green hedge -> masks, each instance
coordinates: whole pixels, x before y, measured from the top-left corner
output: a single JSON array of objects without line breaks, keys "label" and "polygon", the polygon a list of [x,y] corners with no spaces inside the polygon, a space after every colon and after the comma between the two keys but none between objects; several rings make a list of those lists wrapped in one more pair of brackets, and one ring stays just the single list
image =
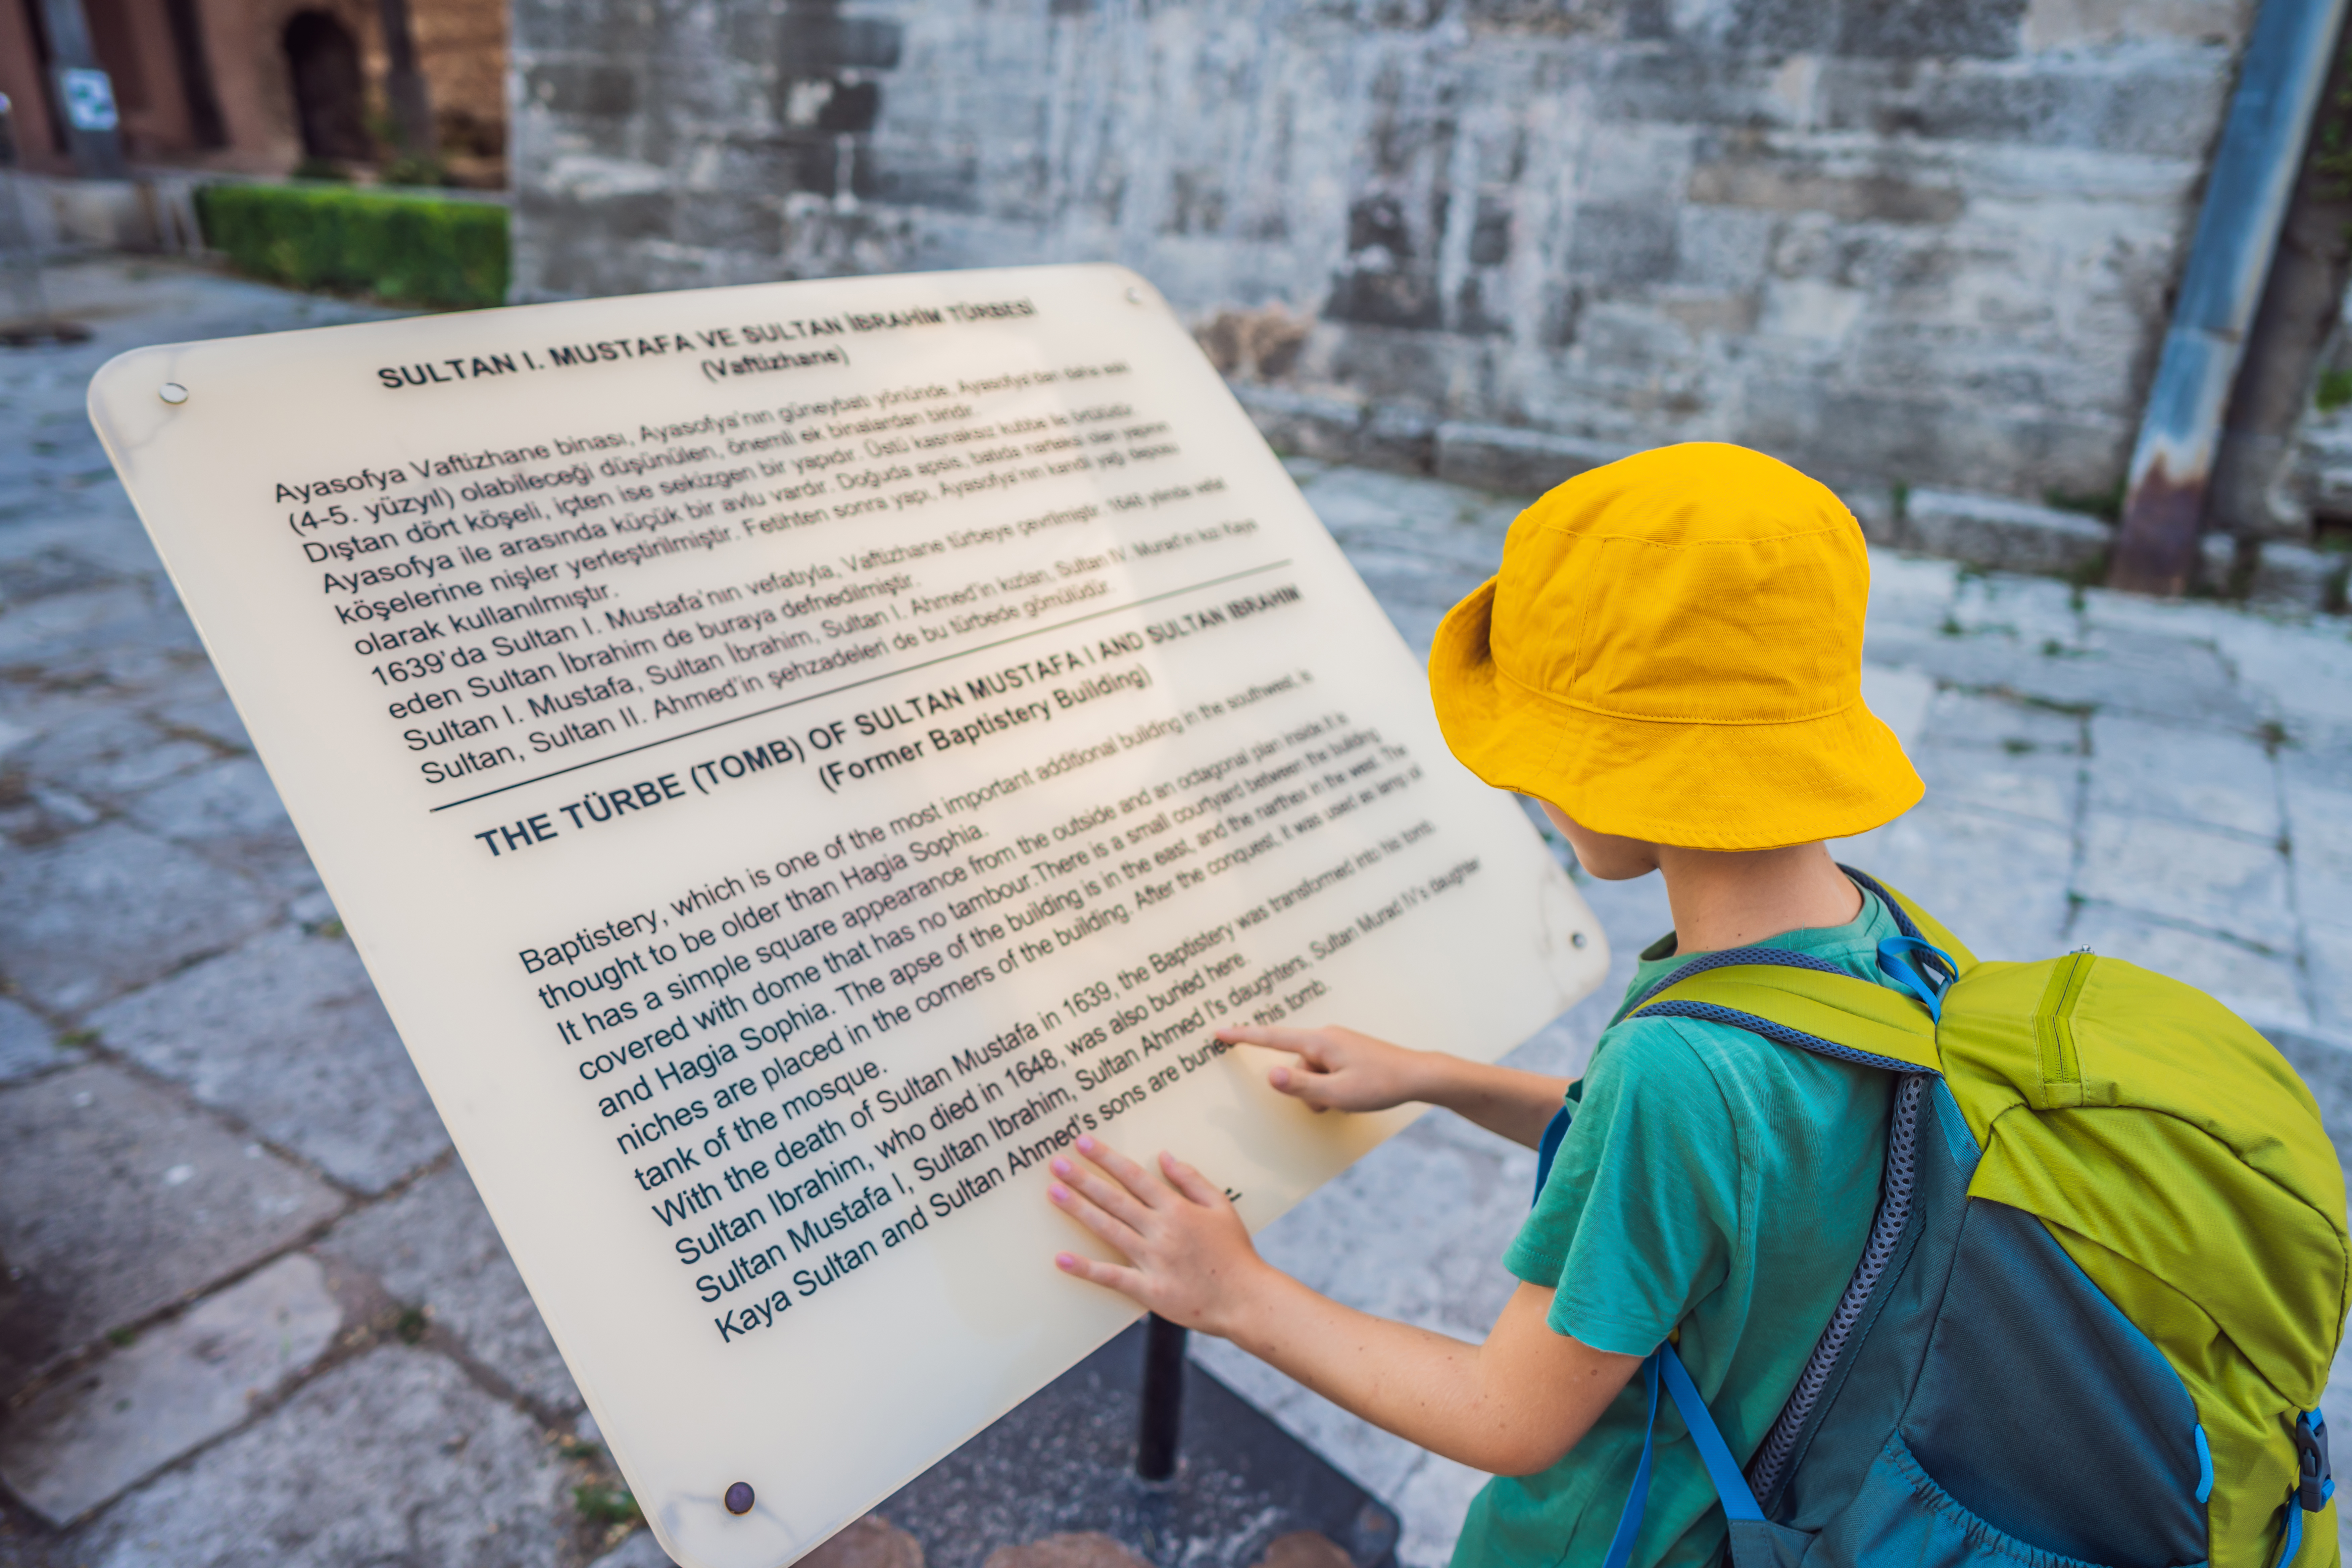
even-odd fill
[{"label": "green hedge", "polygon": [[201,187],[195,198],[205,243],[249,275],[302,289],[362,293],[391,300],[457,308],[502,304],[509,275],[508,209],[499,205],[323,184],[224,184]]}]

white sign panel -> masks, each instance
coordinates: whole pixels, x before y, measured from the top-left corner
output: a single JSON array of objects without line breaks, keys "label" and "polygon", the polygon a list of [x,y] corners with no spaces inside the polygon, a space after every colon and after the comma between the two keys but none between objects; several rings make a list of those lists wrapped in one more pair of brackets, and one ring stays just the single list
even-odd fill
[{"label": "white sign panel", "polygon": [[1192,1158],[1263,1226],[1408,1120],[1314,1116],[1266,1088],[1267,1055],[1215,1041],[1224,1021],[1338,1021],[1492,1059],[1591,989],[1606,966],[1600,930],[1513,805],[1459,769],[1436,733],[1421,670],[1171,311],[1130,272],[1083,266],[772,285],[449,315],[134,352],[100,373],[92,414],[469,1170],[664,1548],[700,1568],[765,1568],[803,1552],[1096,1347],[1134,1316],[1123,1300],[1058,1274],[1050,1255],[1086,1240],[1044,1200],[1044,1162],[1083,1131]]}]

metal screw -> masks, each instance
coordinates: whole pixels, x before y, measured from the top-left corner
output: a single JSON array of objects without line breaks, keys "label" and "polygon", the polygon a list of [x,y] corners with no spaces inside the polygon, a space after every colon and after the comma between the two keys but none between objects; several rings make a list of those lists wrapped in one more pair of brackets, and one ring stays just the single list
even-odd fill
[{"label": "metal screw", "polygon": [[1126,290],[1126,297],[1129,302],[1139,305],[1144,302],[1144,297],[1140,288],[1130,286]]},{"label": "metal screw", "polygon": [[1588,945],[1588,940],[1585,934],[1580,931],[1571,934],[1571,941],[1572,946],[1578,949],[1582,949]]},{"label": "metal screw", "polygon": [[729,1487],[724,1495],[724,1505],[731,1514],[740,1515],[749,1512],[754,1505],[754,1490],[748,1482],[738,1481]]},{"label": "metal screw", "polygon": [[165,404],[176,405],[185,403],[189,396],[189,392],[183,384],[173,382],[167,382],[159,387],[158,395]]}]

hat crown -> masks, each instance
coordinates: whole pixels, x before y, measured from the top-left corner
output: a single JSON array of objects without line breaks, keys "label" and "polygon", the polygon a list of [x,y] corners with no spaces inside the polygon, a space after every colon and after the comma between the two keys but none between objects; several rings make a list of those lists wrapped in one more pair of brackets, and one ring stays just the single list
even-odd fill
[{"label": "hat crown", "polygon": [[1859,701],[1862,639],[1870,578],[1866,546],[1853,516],[1828,488],[1771,458],[1734,445],[1695,443],[1656,449],[1590,471],[1554,489],[1519,516],[1509,531],[1493,604],[1492,648],[1497,672],[1512,683],[1577,709],[1622,719],[1727,725],[1790,723],[1836,713]]}]

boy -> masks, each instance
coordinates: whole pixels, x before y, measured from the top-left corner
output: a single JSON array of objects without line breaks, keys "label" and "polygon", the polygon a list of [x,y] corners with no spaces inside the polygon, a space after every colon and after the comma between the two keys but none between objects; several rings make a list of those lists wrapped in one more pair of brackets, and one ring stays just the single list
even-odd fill
[{"label": "boy", "polygon": [[[1777,1416],[1858,1260],[1880,1190],[1890,1079],[1694,1018],[1624,1018],[1621,1007],[1580,1083],[1409,1049],[1345,1029],[1223,1028],[1221,1037],[1292,1053],[1271,1084],[1318,1110],[1367,1110],[1424,1100],[1531,1147],[1556,1114],[1571,1117],[1534,1209],[1504,1260],[1521,1283],[1481,1345],[1340,1307],[1263,1263],[1223,1195],[1194,1169],[1162,1152],[1156,1173],[1093,1138],[1054,1163],[1049,1200],[1128,1258],[1124,1268],[1063,1254],[1056,1265],[1184,1325],[1225,1337],[1367,1421],[1495,1477],[1475,1501],[1454,1552],[1457,1568],[1600,1563],[1633,1486],[1648,1407],[1634,1371],[1669,1333],[1734,1452],[1745,1463]],[[1771,458],[1733,446],[1694,444],[1654,450],[1582,475],[1547,494],[1511,527],[1499,574],[1448,614],[1430,658],[1433,700],[1449,747],[1485,781],[1536,797],[1591,876],[1611,880],[1664,873],[1675,930],[1643,952],[1625,1007],[1695,954],[1757,944],[1797,951],[1881,984],[1876,947],[1898,932],[1887,910],[1835,867],[1823,842],[1875,827],[1916,804],[1923,788],[1895,740],[1859,697],[1868,562],[1859,527],[1830,490]],[[1632,1565],[1710,1563],[1723,1549],[1724,1517],[1679,1420],[1665,1415]]]}]

